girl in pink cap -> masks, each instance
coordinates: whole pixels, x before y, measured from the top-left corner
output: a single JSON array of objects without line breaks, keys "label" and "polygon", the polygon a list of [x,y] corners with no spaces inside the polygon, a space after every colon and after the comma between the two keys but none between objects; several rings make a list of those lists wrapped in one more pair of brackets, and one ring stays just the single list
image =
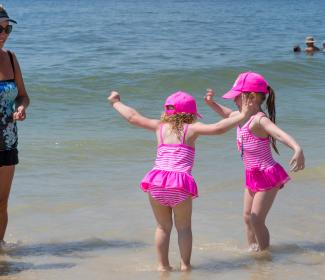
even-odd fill
[{"label": "girl in pink cap", "polygon": [[141,182],[141,186],[142,190],[148,193],[149,199],[157,224],[155,238],[156,248],[158,255],[158,271],[168,271],[172,269],[169,263],[168,255],[170,236],[173,223],[172,215],[174,212],[174,220],[178,235],[178,241],[181,259],[180,267],[181,271],[188,271],[191,267],[190,262],[192,247],[191,215],[192,211],[192,198],[198,197],[198,192],[196,183],[191,173],[194,162],[196,139],[201,135],[212,135],[221,134],[234,127],[247,118],[248,112],[248,102],[244,99],[241,112],[230,118],[226,119],[214,124],[204,124],[196,121],[198,117],[202,117],[198,113],[195,99],[190,95],[184,92],[180,91],[173,94],[168,97],[164,105],[164,111],[161,116],[160,120],[146,118],[132,108],[123,104],[120,100],[119,92],[113,91],[108,98],[109,103],[131,124],[147,129],[155,133],[157,140],[157,154],[155,164],[152,170],[147,173]]},{"label": "girl in pink cap", "polygon": [[[261,74],[250,72],[240,73],[231,90],[222,97],[228,99],[233,99],[239,110],[235,111],[214,102],[213,98],[214,92],[209,88],[205,97],[205,102],[216,112],[226,119],[239,115],[242,109],[242,96],[247,96],[250,103],[249,112],[248,116],[240,122],[237,128],[237,145],[245,167],[246,181],[246,187],[244,197],[244,207],[243,212],[248,242],[250,251],[256,251],[263,250],[269,247],[270,239],[269,232],[265,224],[266,217],[272,205],[278,191],[290,178],[282,166],[273,159],[271,151],[270,143],[277,154],[276,140],[278,140],[292,149],[294,153],[290,162],[291,170],[295,172],[304,169],[304,157],[302,149],[292,137],[275,125],[275,93]],[[263,112],[262,105],[265,100],[267,105],[268,115]]]}]

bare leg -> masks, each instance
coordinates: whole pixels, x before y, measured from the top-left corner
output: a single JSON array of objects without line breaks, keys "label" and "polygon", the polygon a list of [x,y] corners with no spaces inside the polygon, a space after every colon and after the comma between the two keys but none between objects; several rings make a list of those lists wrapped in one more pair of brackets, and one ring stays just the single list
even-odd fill
[{"label": "bare leg", "polygon": [[192,198],[190,197],[184,201],[173,208],[175,224],[178,234],[178,241],[181,258],[181,271],[188,271],[192,268],[190,263],[192,248],[192,233],[191,226],[192,204]]},{"label": "bare leg", "polygon": [[8,202],[11,186],[14,174],[15,168],[14,164],[11,166],[4,166],[0,167],[0,241],[3,241],[8,221],[8,214],[7,212]]},{"label": "bare leg", "polygon": [[251,213],[253,202],[254,197],[254,193],[248,189],[246,187],[244,195],[244,201],[243,216],[246,227],[246,232],[247,240],[250,250],[256,244],[257,246],[257,241],[255,235],[255,233],[253,227],[251,223]]},{"label": "bare leg", "polygon": [[164,206],[160,204],[155,200],[154,200],[149,193],[149,198],[151,205],[152,209],[156,219],[157,225],[155,236],[155,241],[156,249],[158,256],[158,271],[169,271],[172,269],[169,263],[168,253],[169,251],[169,246],[171,230],[173,225],[172,216],[172,208],[170,207]]},{"label": "bare leg", "polygon": [[279,188],[274,188],[267,191],[255,193],[253,201],[251,216],[251,222],[253,226],[254,230],[259,246],[260,250],[268,249],[270,242],[270,237],[268,229],[265,224],[266,217],[273,203]]}]

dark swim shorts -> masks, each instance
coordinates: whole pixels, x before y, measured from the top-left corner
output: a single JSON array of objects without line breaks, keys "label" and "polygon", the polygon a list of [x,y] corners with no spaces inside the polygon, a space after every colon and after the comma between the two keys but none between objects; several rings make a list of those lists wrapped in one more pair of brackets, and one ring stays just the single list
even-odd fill
[{"label": "dark swim shorts", "polygon": [[18,164],[19,160],[18,159],[18,150],[16,149],[11,149],[13,150],[0,151],[0,166],[7,166],[14,165]]}]

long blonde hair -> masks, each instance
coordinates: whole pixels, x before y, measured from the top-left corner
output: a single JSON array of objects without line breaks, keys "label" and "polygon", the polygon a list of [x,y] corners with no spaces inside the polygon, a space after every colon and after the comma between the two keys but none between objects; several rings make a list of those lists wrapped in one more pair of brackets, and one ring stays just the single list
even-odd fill
[{"label": "long blonde hair", "polygon": [[190,124],[194,123],[197,119],[197,116],[193,114],[185,113],[179,113],[171,115],[167,115],[166,113],[163,113],[160,118],[161,122],[165,123],[169,123],[171,126],[171,130],[176,134],[178,139],[180,140],[182,139],[182,135],[184,124]]}]

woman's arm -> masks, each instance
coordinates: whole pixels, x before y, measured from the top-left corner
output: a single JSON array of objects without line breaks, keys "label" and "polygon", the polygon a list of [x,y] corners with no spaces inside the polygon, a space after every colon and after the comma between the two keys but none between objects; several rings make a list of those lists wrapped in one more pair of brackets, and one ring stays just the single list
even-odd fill
[{"label": "woman's arm", "polygon": [[259,122],[261,127],[271,136],[277,140],[291,148],[294,152],[294,154],[289,163],[292,171],[296,172],[297,171],[304,169],[305,165],[305,160],[302,148],[300,146],[295,140],[294,138],[282,130],[277,126],[269,119],[266,117],[262,117]]},{"label": "woman's arm", "polygon": [[224,106],[217,103],[213,100],[214,92],[212,89],[207,89],[207,92],[204,98],[206,104],[214,111],[224,118],[228,118],[231,114],[233,111],[229,108]]},{"label": "woman's arm", "polygon": [[143,116],[133,108],[126,105],[121,102],[119,93],[113,90],[108,98],[108,100],[114,109],[124,118],[131,124],[140,127],[153,131],[154,131],[159,127],[160,121],[155,119],[150,119]]},{"label": "woman's arm", "polygon": [[17,87],[18,91],[18,95],[15,101],[16,109],[13,115],[13,119],[16,120],[21,121],[25,120],[26,116],[26,110],[29,105],[30,101],[29,97],[25,88],[21,70],[17,59],[14,53],[12,53],[13,55],[13,59],[15,72],[14,74]]}]

